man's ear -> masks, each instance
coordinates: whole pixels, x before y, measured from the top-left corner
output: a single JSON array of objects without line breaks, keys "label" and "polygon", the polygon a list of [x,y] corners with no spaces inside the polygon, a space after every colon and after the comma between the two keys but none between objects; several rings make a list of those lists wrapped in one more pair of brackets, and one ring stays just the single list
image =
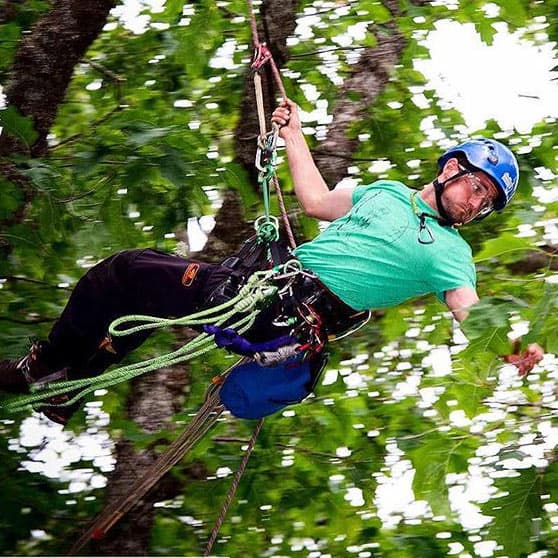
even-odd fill
[{"label": "man's ear", "polygon": [[454,157],[447,160],[438,177],[438,181],[442,182],[450,178],[456,174],[460,171],[458,159]]}]

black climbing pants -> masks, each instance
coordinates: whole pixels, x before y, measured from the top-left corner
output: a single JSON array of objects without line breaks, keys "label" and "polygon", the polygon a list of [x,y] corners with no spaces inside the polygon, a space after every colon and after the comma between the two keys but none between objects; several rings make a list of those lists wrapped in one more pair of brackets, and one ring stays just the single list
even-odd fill
[{"label": "black climbing pants", "polygon": [[73,378],[98,374],[112,364],[121,360],[125,355],[138,346],[149,336],[150,332],[140,332],[129,336],[113,338],[109,349],[101,347],[106,337],[109,324],[116,318],[130,314],[142,314],[160,317],[176,317],[188,315],[203,307],[209,296],[227,277],[231,271],[217,264],[209,264],[186,259],[152,249],[125,250],[113,255],[94,266],[79,280],[62,314],[51,330],[49,337],[49,344],[44,354],[45,362],[54,369],[69,367],[69,376]]},{"label": "black climbing pants", "polygon": [[[121,316],[139,314],[165,318],[186,316],[216,303],[211,296],[219,289],[232,273],[231,269],[219,264],[210,264],[184,258],[151,249],[122,251],[102,261],[88,271],[78,282],[63,312],[49,334],[49,342],[40,356],[51,370],[67,368],[70,379],[99,374],[144,342],[151,330],[111,339],[109,345],[107,336],[110,323]],[[299,315],[298,309],[311,304],[328,333],[336,334],[347,328],[355,318],[359,321],[361,314],[347,306],[331,293],[317,280],[304,275],[292,285],[291,294],[287,299],[277,300],[260,311],[253,326],[243,335],[252,341],[266,341],[289,333],[292,328],[284,319]]]}]

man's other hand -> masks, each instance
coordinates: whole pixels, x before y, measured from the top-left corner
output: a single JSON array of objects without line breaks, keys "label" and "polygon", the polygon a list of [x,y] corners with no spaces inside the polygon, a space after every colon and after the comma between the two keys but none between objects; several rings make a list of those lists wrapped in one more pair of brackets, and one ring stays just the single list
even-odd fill
[{"label": "man's other hand", "polygon": [[541,361],[544,355],[543,349],[537,344],[533,343],[528,346],[523,352],[506,355],[502,358],[507,362],[512,364],[517,367],[519,375],[522,377],[526,376],[533,368],[537,363]]}]

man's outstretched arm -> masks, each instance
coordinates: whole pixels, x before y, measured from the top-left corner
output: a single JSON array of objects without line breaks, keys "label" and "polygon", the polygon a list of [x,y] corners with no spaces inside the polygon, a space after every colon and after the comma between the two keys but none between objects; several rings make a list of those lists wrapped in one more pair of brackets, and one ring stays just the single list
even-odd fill
[{"label": "man's outstretched arm", "polygon": [[468,309],[479,301],[479,297],[474,289],[470,287],[460,287],[458,288],[452,289],[445,292],[445,301],[447,306],[457,320],[461,322],[461,321],[465,320],[468,315]]},{"label": "man's outstretched arm", "polygon": [[275,110],[272,117],[272,121],[280,126],[280,136],[284,139],[289,168],[292,177],[297,198],[305,214],[315,218],[330,221],[334,220],[349,212],[352,206],[352,188],[329,190],[314,161],[302,131],[297,105],[286,98]]},{"label": "man's outstretched arm", "polygon": [[[480,301],[475,290],[469,287],[462,287],[446,291],[445,296],[446,304],[453,314],[456,319],[461,322],[467,318],[468,314],[468,308]],[[516,366],[520,376],[525,376],[544,357],[544,350],[536,343],[531,343],[524,351],[520,352],[518,343],[514,349],[514,353],[502,356],[505,361]]]}]

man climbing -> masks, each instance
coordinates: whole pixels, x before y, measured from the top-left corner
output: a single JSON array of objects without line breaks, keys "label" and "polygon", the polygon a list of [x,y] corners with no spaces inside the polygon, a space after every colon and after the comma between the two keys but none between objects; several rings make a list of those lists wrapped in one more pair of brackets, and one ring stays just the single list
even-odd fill
[{"label": "man climbing", "polygon": [[[296,105],[287,99],[276,108],[272,119],[280,128],[297,197],[305,213],[332,223],[318,237],[294,250],[293,254],[305,271],[303,281],[293,287],[292,296],[296,303],[314,311],[325,331],[333,331],[364,310],[393,306],[413,297],[434,293],[446,304],[457,320],[465,319],[469,307],[477,302],[475,274],[470,248],[457,231],[460,226],[502,209],[510,202],[518,183],[518,165],[511,151],[497,141],[485,139],[471,140],[449,150],[439,158],[439,175],[419,193],[398,182],[384,180],[358,188],[329,190],[315,165],[303,135]],[[34,343],[28,355],[18,360],[8,360],[0,362],[0,390],[25,394],[34,383],[86,377],[99,374],[143,342],[150,333],[141,332],[125,338],[111,338],[107,334],[108,325],[118,317],[132,313],[163,317],[188,315],[219,300],[234,271],[229,264],[207,264],[148,249],[123,251],[99,263],[85,274],[77,284],[64,311],[51,330],[48,340]],[[273,339],[285,332],[285,320],[279,320],[268,312],[252,330],[253,338]],[[60,407],[55,399],[39,409],[51,419],[64,425],[75,410],[75,405]],[[542,358],[542,349],[532,344],[514,363],[524,375]]]}]

